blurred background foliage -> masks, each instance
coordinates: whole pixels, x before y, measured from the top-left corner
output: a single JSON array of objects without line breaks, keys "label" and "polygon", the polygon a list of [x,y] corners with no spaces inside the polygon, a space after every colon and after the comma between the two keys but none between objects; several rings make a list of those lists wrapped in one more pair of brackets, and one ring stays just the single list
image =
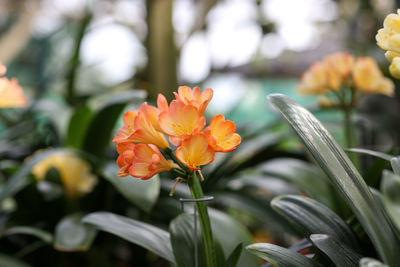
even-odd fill
[{"label": "blurred background foliage", "polygon": [[[295,90],[300,76],[312,63],[333,52],[347,51],[357,56],[367,55],[375,58],[387,75],[387,63],[381,50],[376,46],[375,35],[385,16],[400,6],[399,1],[389,0],[196,0],[2,0],[0,4],[0,61],[8,67],[7,77],[17,77],[30,103],[27,108],[20,110],[8,109],[0,110],[0,211],[0,261],[25,266],[21,261],[38,266],[117,266],[169,266],[166,261],[140,247],[107,234],[99,234],[88,252],[61,252],[87,250],[94,239],[93,229],[84,227],[82,240],[68,242],[63,226],[74,231],[77,219],[90,212],[104,210],[120,214],[167,229],[170,221],[181,213],[178,198],[189,194],[184,184],[178,186],[174,198],[168,195],[173,183],[168,174],[162,174],[144,184],[136,179],[121,179],[116,176],[115,147],[110,141],[121,123],[121,115],[125,109],[135,109],[144,99],[152,103],[161,92],[170,100],[179,85],[210,87],[214,89],[214,97],[208,108],[208,119],[219,112],[236,123],[244,141],[234,153],[221,155],[204,170],[206,193],[217,197],[210,205],[238,223],[231,227],[242,227],[241,236],[235,236],[229,249],[233,249],[237,240],[272,242],[285,246],[293,244],[300,237],[268,204],[273,197],[282,194],[305,194],[321,202],[345,218],[348,212],[321,170],[313,164],[294,135],[271,109],[264,96],[271,93],[284,93],[313,111],[338,140],[342,141],[341,116],[336,110],[318,109],[316,97],[298,95]],[[355,119],[360,147],[397,154],[399,150],[400,134],[400,121],[400,98],[398,93],[392,98],[381,95],[366,96],[359,104]],[[92,192],[74,201],[67,200],[60,192],[60,175],[54,168],[48,172],[45,185],[34,178],[30,171],[42,153],[52,153],[50,149],[75,151],[90,162],[99,181]],[[362,172],[370,186],[379,186],[382,169],[389,167],[385,161],[362,154]],[[239,263],[257,267],[257,260],[244,252]],[[21,226],[35,227],[20,230]]]}]

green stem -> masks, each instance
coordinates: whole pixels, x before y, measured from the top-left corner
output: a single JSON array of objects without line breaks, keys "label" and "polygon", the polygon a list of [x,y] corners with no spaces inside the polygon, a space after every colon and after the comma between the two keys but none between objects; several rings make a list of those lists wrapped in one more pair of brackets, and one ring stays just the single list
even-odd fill
[{"label": "green stem", "polygon": [[[210,222],[210,221],[206,205],[204,202],[197,202],[195,203],[199,218],[202,231],[203,239],[205,246],[205,251],[206,257],[207,267],[213,267],[217,266],[216,263],[216,257],[215,250]],[[188,184],[193,198],[196,199],[202,198],[204,197],[200,182],[195,172],[194,172],[192,177],[188,178]]]},{"label": "green stem", "polygon": [[[355,148],[357,147],[357,143],[356,138],[354,127],[351,119],[352,113],[352,112],[351,108],[346,108],[343,110],[344,116],[343,124],[344,128],[344,133],[346,144],[345,143],[346,148]],[[349,153],[349,157],[358,170],[360,165],[358,154],[356,153]]]}]

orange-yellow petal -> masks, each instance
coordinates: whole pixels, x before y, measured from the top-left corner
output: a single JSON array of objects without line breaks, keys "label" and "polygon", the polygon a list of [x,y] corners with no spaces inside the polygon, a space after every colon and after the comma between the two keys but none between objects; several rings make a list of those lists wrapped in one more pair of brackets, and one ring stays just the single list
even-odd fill
[{"label": "orange-yellow petal", "polygon": [[5,77],[1,77],[3,78],[0,78],[0,108],[21,108],[26,106],[27,105],[27,101],[26,97],[25,97],[22,89],[19,85],[17,80],[15,78],[9,79]]},{"label": "orange-yellow petal", "polygon": [[[179,101],[173,100],[170,105],[167,111],[162,112],[159,117],[159,123],[161,128],[164,132],[170,136],[174,137],[171,141],[180,139],[183,140],[187,138],[191,135],[200,132],[204,128],[205,122],[205,118],[201,116],[195,107],[190,105],[186,105]],[[179,144],[179,141],[174,143]]]},{"label": "orange-yellow petal", "polygon": [[178,93],[174,92],[176,99],[177,100],[187,105],[191,105],[193,106],[199,111],[200,115],[203,115],[206,108],[211,100],[213,96],[213,90],[210,88],[208,88],[202,92],[201,93],[200,87],[194,87],[193,90],[189,88],[191,87],[185,86],[180,86],[178,89]]},{"label": "orange-yellow petal", "polygon": [[118,143],[125,142],[134,131],[134,122],[137,116],[139,111],[135,110],[136,111],[127,111],[123,116],[123,121],[124,125],[118,130],[117,135],[118,136],[114,137],[113,142]]},{"label": "orange-yellow petal", "polygon": [[180,161],[193,170],[199,170],[201,165],[205,165],[210,163],[213,161],[215,153],[212,147],[208,143],[206,136],[200,133],[194,135],[187,139],[183,141],[176,151],[176,155],[179,161]]},{"label": "orange-yellow petal", "polygon": [[[134,119],[134,123],[132,128],[129,128],[129,132],[133,131],[128,138],[124,138],[122,142],[130,142],[146,144],[153,144],[160,148],[164,149],[170,146],[169,145],[163,134],[157,130],[154,124],[158,125],[158,121],[156,121],[155,115],[158,111],[154,107],[150,106],[146,103],[143,103],[140,107],[140,109]],[[127,132],[124,127],[125,125],[120,129],[119,135],[125,134]],[[116,139],[118,136],[113,141],[118,143],[119,139]]]},{"label": "orange-yellow petal", "polygon": [[156,174],[163,171],[168,171],[173,168],[177,168],[178,166],[170,160],[166,160],[162,155],[156,146],[143,144],[135,145],[134,151],[134,155],[131,167],[129,168],[129,172],[131,176],[142,179],[142,180],[146,180],[150,178]]},{"label": "orange-yellow petal", "polygon": [[205,129],[204,133],[213,149],[218,152],[229,152],[235,149],[239,145],[241,141],[241,136],[235,133],[236,129],[234,122],[227,120],[226,121],[224,116],[220,114],[213,117],[211,121],[209,126]]},{"label": "orange-yellow petal", "polygon": [[117,144],[117,150],[119,154],[119,156],[117,160],[117,163],[120,168],[119,173],[118,171],[118,176],[123,177],[128,176],[129,174],[129,168],[131,167],[134,155],[134,150],[135,144],[131,143],[119,143],[121,144]]},{"label": "orange-yellow petal", "polygon": [[158,109],[161,111],[159,112],[167,111],[168,109],[168,103],[164,95],[160,94],[159,94],[157,99],[157,103]]}]

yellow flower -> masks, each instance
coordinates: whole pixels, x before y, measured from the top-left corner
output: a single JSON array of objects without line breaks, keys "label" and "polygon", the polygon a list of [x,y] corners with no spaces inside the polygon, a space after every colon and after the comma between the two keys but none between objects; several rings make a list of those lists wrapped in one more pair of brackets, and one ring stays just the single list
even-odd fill
[{"label": "yellow flower", "polygon": [[389,68],[389,70],[392,76],[398,79],[400,79],[400,57],[395,57],[391,62],[391,64]]},{"label": "yellow flower", "polygon": [[43,180],[50,168],[55,167],[60,175],[61,180],[65,189],[66,196],[69,198],[74,198],[86,193],[90,192],[97,182],[97,177],[91,173],[91,169],[89,163],[70,152],[58,152],[46,158],[37,164],[32,168],[32,172],[38,180]]},{"label": "yellow flower", "polygon": [[389,14],[385,19],[383,24],[384,28],[379,30],[376,36],[376,39],[378,46],[385,50],[394,51],[392,52],[400,53],[400,9],[398,9],[396,14]]},{"label": "yellow flower", "polygon": [[374,59],[369,57],[359,57],[356,61],[353,70],[353,81],[356,89],[364,93],[378,93],[385,94],[391,96],[394,92],[394,85],[390,79],[384,77],[377,65]]},{"label": "yellow flower", "polygon": [[[17,79],[13,78],[9,79],[5,77],[1,77],[0,80],[0,108],[18,108],[25,107],[27,104],[27,100],[23,93],[22,89],[19,85]],[[4,65],[0,64],[0,76],[5,74],[6,71],[6,67]]]}]

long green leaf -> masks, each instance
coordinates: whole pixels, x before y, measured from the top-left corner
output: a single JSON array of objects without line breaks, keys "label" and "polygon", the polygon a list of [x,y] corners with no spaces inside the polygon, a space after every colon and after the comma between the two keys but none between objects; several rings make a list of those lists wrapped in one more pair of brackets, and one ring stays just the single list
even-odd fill
[{"label": "long green leaf", "polygon": [[9,267],[28,267],[32,266],[28,264],[24,262],[23,262],[19,259],[15,258],[5,254],[0,254],[0,266]]},{"label": "long green leaf", "polygon": [[393,173],[393,172],[385,170],[383,173],[381,184],[381,190],[383,199],[383,203],[389,215],[399,230],[400,230],[400,176]]},{"label": "long green leaf", "polygon": [[173,263],[176,263],[174,257],[170,241],[170,234],[164,230],[149,224],[108,212],[94,212],[83,218],[83,222],[93,225],[98,229],[118,236],[128,241],[143,247],[165,259]]},{"label": "long green leaf", "polygon": [[106,151],[107,146],[109,145],[112,133],[117,120],[127,104],[136,101],[142,101],[144,97],[143,91],[130,91],[123,94],[121,94],[113,98],[96,113],[91,121],[86,133],[83,143],[83,150],[84,150],[95,155],[99,158],[102,159]]},{"label": "long green leaf", "polygon": [[359,267],[388,267],[390,266],[386,265],[375,259],[369,258],[362,258],[360,262]]},{"label": "long green leaf", "polygon": [[97,234],[97,230],[93,226],[85,224],[81,222],[83,215],[79,213],[75,213],[77,214],[72,214],[65,217],[57,224],[55,231],[54,244],[54,248],[61,251],[85,251],[89,249],[93,241]]},{"label": "long green leaf", "polygon": [[6,236],[16,234],[20,234],[31,235],[36,237],[42,240],[47,243],[51,243],[53,239],[53,238],[52,234],[46,231],[37,228],[26,226],[15,226],[10,228],[9,228],[3,232],[2,232],[0,236]]},{"label": "long green leaf", "polygon": [[105,178],[126,198],[134,204],[145,211],[150,212],[157,200],[160,192],[160,180],[158,176],[152,177],[150,180],[144,181],[140,179],[129,177],[117,177],[118,168],[116,164],[110,164],[105,165],[103,173]]},{"label": "long green leaf", "polygon": [[93,115],[93,111],[87,106],[85,105],[76,109],[73,115],[71,116],[68,127],[66,139],[66,146],[75,148],[80,149],[87,129],[89,125],[91,119]]},{"label": "long green leaf", "polygon": [[276,245],[265,243],[256,243],[246,247],[250,252],[267,261],[274,265],[276,267],[322,267],[321,264],[298,253]]},{"label": "long green leaf", "polygon": [[237,266],[238,262],[239,259],[242,252],[243,246],[243,244],[241,243],[237,245],[237,246],[232,252],[227,259],[225,265],[227,267],[233,267]]},{"label": "long green leaf", "polygon": [[400,265],[400,242],[393,229],[385,217],[381,208],[372,195],[363,179],[342,149],[317,119],[308,111],[293,100],[283,95],[277,94],[273,94],[268,97],[270,101],[279,111],[290,124],[327,175],[352,209],[355,214],[369,236],[379,254],[385,262],[394,267]]},{"label": "long green leaf", "polygon": [[357,251],[360,251],[360,246],[356,236],[343,220],[331,210],[319,202],[301,196],[289,195],[276,197],[272,201],[270,206],[284,217],[307,238],[312,234],[326,234]]},{"label": "long green leaf", "polygon": [[396,157],[395,157],[391,159],[391,165],[394,173],[398,175],[400,175],[400,156]]},{"label": "long green leaf", "polygon": [[361,255],[350,248],[343,243],[339,242],[335,239],[327,235],[321,234],[314,234],[310,236],[311,242],[323,253],[337,266],[356,267],[358,266],[359,261],[362,257]]},{"label": "long green leaf", "polygon": [[349,148],[351,149],[346,149],[346,151],[353,152],[370,155],[373,156],[386,160],[390,161],[393,157],[394,156],[381,152],[372,150],[356,148]]}]

